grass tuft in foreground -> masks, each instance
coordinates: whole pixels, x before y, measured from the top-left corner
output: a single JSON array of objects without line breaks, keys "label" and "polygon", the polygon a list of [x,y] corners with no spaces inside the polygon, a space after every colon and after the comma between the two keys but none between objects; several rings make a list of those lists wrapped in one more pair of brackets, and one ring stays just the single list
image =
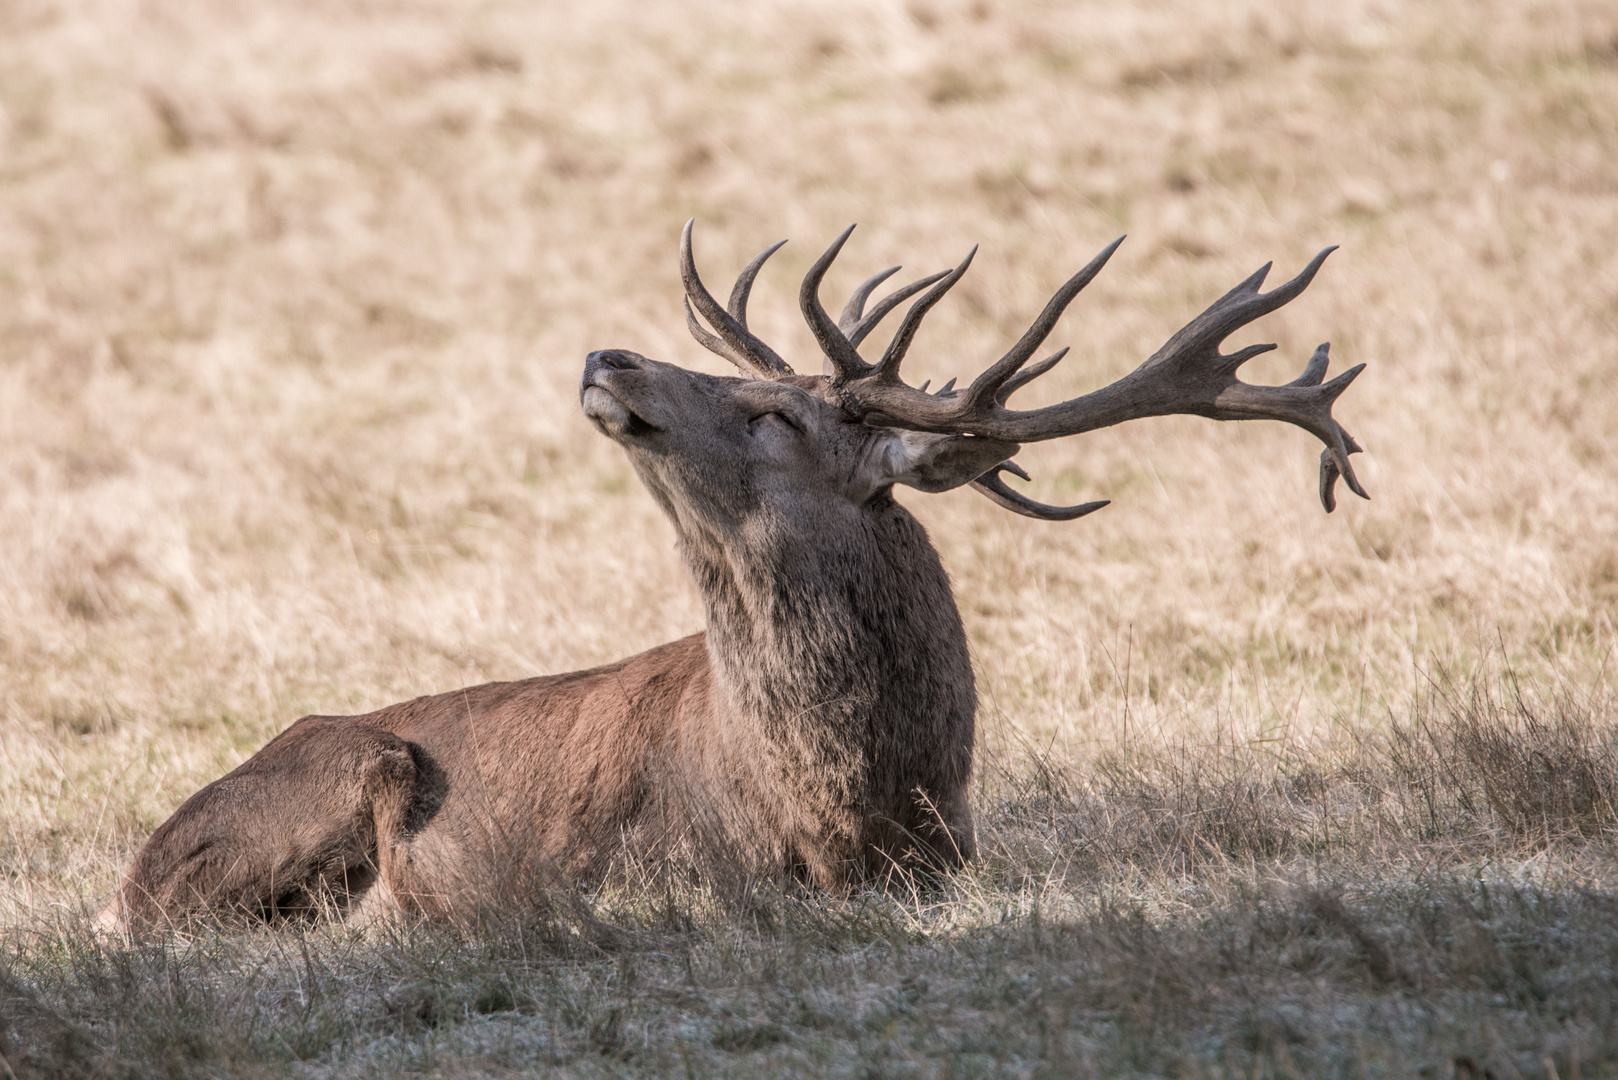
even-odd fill
[{"label": "grass tuft in foreground", "polygon": [[979,863],[944,882],[832,897],[769,881],[703,888],[648,870],[592,892],[551,890],[540,905],[491,908],[465,925],[293,925],[245,930],[199,925],[164,939],[113,942],[91,936],[83,916],[63,915],[10,931],[0,969],[6,1059],[17,1077],[383,1074],[745,1075],[1618,1076],[1618,902],[1611,889],[1618,810],[1618,716],[1608,701],[1528,703],[1505,680],[1461,686],[1439,678],[1424,698],[1371,734],[1349,730],[1328,752],[1267,744],[1115,750],[1086,765],[1061,766],[1031,751],[992,760]]}]

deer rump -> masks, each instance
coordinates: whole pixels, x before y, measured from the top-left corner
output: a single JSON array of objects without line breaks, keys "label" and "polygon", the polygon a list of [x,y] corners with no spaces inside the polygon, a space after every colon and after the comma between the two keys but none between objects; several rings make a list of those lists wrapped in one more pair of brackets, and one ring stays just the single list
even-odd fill
[{"label": "deer rump", "polygon": [[[900,870],[958,867],[975,854],[969,801],[976,696],[966,638],[946,574],[924,529],[891,495],[896,484],[931,492],[969,485],[1007,510],[1043,520],[1073,520],[1107,504],[1049,507],[1012,490],[1001,474],[1027,477],[1012,459],[1024,444],[1166,413],[1291,422],[1321,439],[1320,499],[1331,512],[1337,478],[1365,498],[1348,458],[1361,449],[1330,413],[1363,364],[1325,382],[1328,346],[1319,346],[1300,377],[1280,387],[1242,383],[1236,370],[1268,344],[1220,353],[1225,337],[1302,293],[1332,248],[1322,252],[1294,279],[1264,294],[1265,267],[1227,293],[1127,377],[1084,396],[1034,410],[1011,409],[1010,395],[1055,366],[1067,350],[1028,364],[1065,308],[1111,257],[1121,237],[1060,288],[1021,340],[966,387],[929,391],[903,382],[899,368],[924,315],[964,273],[973,258],[865,304],[895,266],[858,286],[835,323],[819,304],[820,282],[851,232],[845,230],[805,276],[799,302],[822,351],[825,375],[801,376],[746,327],[752,282],[777,243],[748,263],[722,307],[697,276],[688,221],[679,251],[689,328],[699,342],[736,364],[741,377],[713,377],[618,349],[590,353],[580,383],[581,407],[596,428],[619,444],[671,522],[706,611],[707,631],[589,671],[467,688],[351,717],[311,716],[298,720],[237,769],[188,798],[145,844],[98,921],[104,928],[169,927],[193,915],[465,914],[485,905],[521,903],[554,881],[596,879],[621,858],[750,874],[796,870],[813,885],[834,890]],[[858,347],[888,312],[915,296],[879,361],[867,363]]]}]

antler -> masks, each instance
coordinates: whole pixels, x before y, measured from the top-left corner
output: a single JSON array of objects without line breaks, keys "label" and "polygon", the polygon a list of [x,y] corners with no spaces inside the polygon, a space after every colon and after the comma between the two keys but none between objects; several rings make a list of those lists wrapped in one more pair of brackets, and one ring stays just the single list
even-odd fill
[{"label": "antler", "polygon": [[[1332,404],[1364,368],[1359,364],[1326,383],[1329,343],[1320,345],[1300,377],[1282,386],[1259,386],[1240,381],[1235,373],[1248,359],[1277,347],[1272,344],[1253,345],[1225,356],[1218,347],[1234,331],[1291,301],[1306,288],[1334,247],[1323,250],[1292,280],[1265,294],[1258,291],[1271,266],[1267,264],[1189,323],[1130,375],[1093,393],[1044,408],[1022,411],[1006,407],[1008,396],[1055,366],[1066,350],[1022,370],[1072,299],[1090,282],[1122,242],[1121,236],[1060,288],[1016,345],[961,392],[930,394],[900,381],[898,365],[928,294],[913,307],[884,360],[861,375],[842,381],[843,398],[856,414],[881,422],[919,430],[976,435],[1024,443],[1054,439],[1149,416],[1190,413],[1218,420],[1274,418],[1306,429],[1326,444],[1321,459],[1320,496],[1328,513],[1335,508],[1334,484],[1339,475],[1356,495],[1369,498],[1354,474],[1348,457],[1362,449],[1331,415]],[[975,483],[980,490],[1005,506],[1008,498],[1021,501],[1007,508],[1043,517],[1077,516],[1081,508],[1052,508],[1020,499],[998,477],[1003,465]]]},{"label": "antler", "polygon": [[[855,227],[850,224],[812,266],[800,286],[800,307],[823,352],[835,387],[868,376],[888,364],[891,356],[895,369],[922,317],[962,276],[976,252],[976,246],[956,269],[935,274],[902,287],[880,301],[870,313],[862,316],[863,305],[875,287],[900,268],[890,268],[866,280],[852,293],[838,323],[834,324],[820,302],[818,292],[824,276]],[[933,287],[912,305],[882,360],[875,366],[864,361],[856,347],[881,320],[901,302],[928,286]]]},{"label": "antler", "polygon": [[1044,520],[1066,521],[1085,516],[1109,505],[1110,500],[1099,500],[1068,507],[1059,507],[1034,501],[1013,490],[1000,479],[1000,473],[1009,472],[1026,481],[1031,479],[1028,473],[1013,461],[1007,460],[994,467],[987,473],[972,482],[973,487],[1001,507],[1022,515]]},{"label": "antler", "polygon": [[[685,290],[685,308],[689,329],[698,342],[737,365],[742,371],[762,379],[773,379],[793,374],[792,368],[764,342],[751,333],[746,324],[746,306],[754,280],[765,261],[787,241],[780,241],[766,248],[753,258],[738,277],[731,294],[728,309],[720,306],[703,284],[696,270],[691,242],[694,218],[687,221],[682,232],[680,248],[681,275]],[[697,310],[718,333],[708,330],[697,320]]]},{"label": "antler", "polygon": [[[1333,247],[1324,248],[1294,279],[1265,294],[1259,291],[1272,265],[1268,263],[1185,326],[1134,372],[1098,391],[1045,408],[1017,411],[1006,406],[1010,395],[1051,370],[1069,351],[1065,348],[1030,366],[1028,362],[1076,296],[1098,274],[1125,238],[1119,236],[1059,289],[1015,345],[964,389],[954,390],[954,379],[934,395],[901,381],[900,367],[924,316],[965,273],[977,250],[975,246],[955,269],[928,276],[892,292],[866,313],[865,306],[874,290],[901,268],[891,267],[872,276],[853,291],[835,324],[819,301],[819,285],[855,227],[850,225],[811,266],[800,287],[800,307],[826,358],[827,373],[845,408],[858,418],[916,430],[981,436],[1019,443],[1044,441],[1156,415],[1195,414],[1218,420],[1273,419],[1298,425],[1322,440],[1319,495],[1327,512],[1335,509],[1335,483],[1340,477],[1355,494],[1369,499],[1348,458],[1362,449],[1331,415],[1332,405],[1365,367],[1362,363],[1325,382],[1330,343],[1319,345],[1300,377],[1279,387],[1244,383],[1235,376],[1242,363],[1277,346],[1252,345],[1225,356],[1219,346],[1236,330],[1293,300],[1309,285]],[[682,232],[681,265],[689,327],[699,342],[757,378],[774,379],[793,373],[785,361],[747,329],[745,311],[752,284],[761,266],[785,241],[765,249],[748,264],[734,285],[727,310],[717,303],[698,278],[691,251],[692,220]],[[972,484],[1002,507],[1033,517],[1064,521],[1101,509],[1105,501],[1060,508],[1035,502],[1007,487],[1000,473],[1029,478],[1015,463],[1006,460]],[[880,360],[873,365],[862,358],[857,347],[890,311],[919,292]],[[714,330],[703,327],[695,314],[699,311]]]},{"label": "antler", "polygon": [[[866,312],[865,305],[877,287],[902,268],[896,265],[873,275],[853,291],[834,325],[819,302],[818,291],[822,279],[855,227],[850,224],[811,268],[800,289],[800,304],[838,381],[868,373],[875,369],[858,355],[857,347],[881,321],[903,301],[945,278],[950,278],[912,308],[901,331],[906,346],[922,315],[958,280],[972,256],[954,271],[941,271],[894,290]],[[727,309],[721,307],[703,285],[696,270],[691,245],[693,218],[683,228],[680,253],[688,327],[701,344],[757,377],[771,379],[794,373],[784,360],[747,329],[745,310],[754,279],[765,261],[787,241],[780,241],[759,253],[744,269],[733,288]],[[693,305],[719,333],[711,332],[696,319]]]}]

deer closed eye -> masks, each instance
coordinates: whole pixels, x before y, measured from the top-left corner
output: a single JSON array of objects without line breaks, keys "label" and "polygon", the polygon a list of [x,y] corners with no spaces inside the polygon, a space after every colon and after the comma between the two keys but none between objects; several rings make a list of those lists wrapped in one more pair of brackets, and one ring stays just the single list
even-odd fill
[{"label": "deer closed eye", "polygon": [[779,425],[793,432],[799,432],[803,430],[802,426],[789,415],[783,412],[775,411],[769,411],[754,416],[748,421],[750,432],[759,433],[761,425]]}]

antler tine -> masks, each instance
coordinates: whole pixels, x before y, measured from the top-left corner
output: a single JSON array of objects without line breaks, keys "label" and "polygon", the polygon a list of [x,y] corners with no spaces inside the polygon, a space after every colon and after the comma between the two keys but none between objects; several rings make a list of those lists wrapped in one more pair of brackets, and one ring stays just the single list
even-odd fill
[{"label": "antler tine", "polygon": [[996,392],[994,400],[1002,407],[1016,391],[1054,368],[1066,355],[1070,351],[1069,347],[1064,347],[1050,356],[1013,374]]},{"label": "antler tine", "polygon": [[1318,346],[1305,368],[1304,372],[1298,377],[1285,385],[1291,387],[1300,387],[1320,385],[1328,368],[1329,362],[1329,342]]},{"label": "antler tine", "polygon": [[[791,367],[765,343],[752,334],[738,318],[719,305],[703,284],[696,269],[692,249],[692,233],[694,222],[694,217],[686,223],[681,235],[680,252],[681,277],[684,284],[688,325],[699,343],[734,363],[745,372],[762,379],[773,379],[793,373]],[[738,291],[733,291],[732,302],[736,304],[740,292],[740,306],[744,312],[747,292],[751,284],[751,277],[770,252],[755,259],[742,274],[748,280],[746,289],[738,280]],[[716,331],[717,335],[702,328],[695,318],[698,311]]]},{"label": "antler tine", "polygon": [[1093,279],[1125,238],[1120,237],[1101,251],[1089,264],[1060,287],[1017,345],[964,390],[943,399],[921,393],[903,383],[898,376],[899,363],[912,340],[922,317],[964,273],[978,249],[974,247],[961,264],[944,276],[907,313],[904,321],[872,375],[859,381],[847,396],[852,406],[867,413],[880,412],[898,425],[926,430],[967,432],[979,418],[1007,412],[1002,406],[1011,393],[1052,368],[1067,351],[1057,353],[1018,378],[1018,370],[1043,340],[1072,300]]},{"label": "antler tine", "polygon": [[901,325],[874,370],[874,378],[885,383],[902,385],[898,374],[901,363],[926,313],[959,281],[971,264],[978,250],[978,245],[974,245],[960,264],[937,280],[907,311]]},{"label": "antler tine", "polygon": [[844,328],[852,343],[857,347],[864,339],[892,310],[909,297],[946,277],[951,271],[940,271],[902,287],[890,294],[882,300],[870,311],[857,320],[852,329]]},{"label": "antler tine", "polygon": [[767,260],[788,241],[784,239],[771,245],[760,252],[749,262],[737,279],[729,299],[728,310],[742,327],[747,328],[746,309],[752,286],[759,271]]},{"label": "antler tine", "polygon": [[1027,517],[1050,521],[1068,521],[1090,514],[1108,505],[1111,500],[1102,500],[1066,507],[1062,507],[1036,502],[1011,489],[1000,477],[1000,473],[1009,472],[1025,480],[1031,479],[1027,473],[1009,459],[1001,463],[970,483],[972,487],[1003,508]]},{"label": "antler tine", "polygon": [[878,272],[867,279],[851,293],[839,317],[837,325],[847,335],[859,322],[863,313],[865,304],[875,288],[902,268],[897,265]]},{"label": "antler tine", "polygon": [[865,363],[849,339],[830,318],[821,304],[818,291],[825,274],[855,227],[851,223],[812,266],[803,279],[800,289],[800,307],[826,358],[832,366],[834,382],[840,384],[870,373],[871,366]]},{"label": "antler tine", "polygon": [[730,361],[745,372],[753,373],[753,366],[744,356],[700,323],[692,307],[689,296],[683,298],[683,302],[688,329],[695,340],[706,348]]},{"label": "antler tine", "polygon": [[[1210,348],[1215,350],[1231,333],[1292,301],[1307,288],[1326,259],[1338,246],[1332,245],[1319,252],[1297,276],[1268,293],[1259,291],[1273,263],[1267,263],[1223,296],[1169,339],[1142,367],[1167,362]],[[1273,345],[1247,347],[1224,358],[1232,372],[1252,357],[1273,349]]]},{"label": "antler tine", "polygon": [[1043,342],[1072,301],[1095,277],[1127,237],[1120,236],[1102,250],[1083,268],[1060,287],[1017,343],[1001,358],[982,373],[967,390],[965,396],[970,403],[996,398],[1003,385],[1017,373]]},{"label": "antler tine", "polygon": [[1333,512],[1336,506],[1335,489],[1336,480],[1341,476],[1351,491],[1365,499],[1370,498],[1350,469],[1345,470],[1342,466],[1348,466],[1348,455],[1362,452],[1361,448],[1349,433],[1338,424],[1337,431],[1342,436],[1341,461],[1339,466],[1339,453],[1329,445],[1321,451],[1320,460],[1319,495],[1323,506],[1327,513]]}]

